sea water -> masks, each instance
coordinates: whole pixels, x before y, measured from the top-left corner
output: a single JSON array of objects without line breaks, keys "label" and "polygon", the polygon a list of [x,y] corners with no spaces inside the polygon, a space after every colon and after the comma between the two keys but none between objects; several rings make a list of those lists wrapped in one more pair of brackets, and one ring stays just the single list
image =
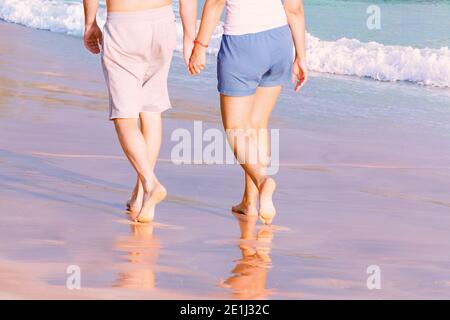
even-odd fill
[{"label": "sea water", "polygon": [[[450,1],[442,1],[316,0],[305,0],[307,27],[308,66],[311,72],[311,79],[300,94],[295,94],[288,87],[283,93],[275,114],[286,119],[303,128],[315,127],[319,124],[325,129],[342,130],[357,128],[367,130],[373,129],[374,134],[382,128],[384,132],[391,129],[433,133],[446,136],[450,133]],[[81,37],[83,32],[83,9],[81,0],[0,0],[0,19],[35,28]],[[192,79],[186,73],[179,55],[174,61],[170,78],[171,85],[183,86],[197,92],[196,96],[207,97],[216,96],[215,55],[219,48],[223,28],[220,22],[210,43],[209,54],[209,67],[202,75]],[[178,11],[178,1],[173,1],[177,19],[178,41],[177,52],[182,50],[182,29]],[[100,1],[98,20],[100,25],[104,24],[106,17],[105,1]],[[378,12],[378,25],[375,29],[369,24],[376,8]],[[199,1],[199,14],[205,1]]]}]

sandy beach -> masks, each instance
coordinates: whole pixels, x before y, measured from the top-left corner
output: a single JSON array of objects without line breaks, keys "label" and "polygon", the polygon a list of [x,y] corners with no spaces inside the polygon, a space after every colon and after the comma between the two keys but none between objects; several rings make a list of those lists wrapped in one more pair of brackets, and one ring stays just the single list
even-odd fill
[{"label": "sandy beach", "polygon": [[[193,131],[193,121],[202,121],[205,128],[221,128],[216,89],[202,77],[191,79],[184,72],[180,56],[175,56],[169,81],[174,108],[165,114],[164,141],[156,172],[170,195],[157,208],[154,224],[132,224],[123,210],[135,177],[118,144],[112,123],[107,120],[107,97],[98,58],[85,52],[81,39],[0,22],[0,220],[0,299],[383,299],[450,298],[450,200],[450,145],[447,131],[424,129],[419,133],[401,124],[384,129],[381,120],[359,131],[339,123],[339,113],[329,119],[334,125],[320,125],[305,120],[304,126],[297,125],[281,113],[275,114],[272,125],[280,129],[280,170],[276,177],[279,188],[275,197],[278,213],[273,226],[265,227],[255,221],[241,221],[231,214],[230,207],[241,198],[242,173],[237,165],[175,165],[170,159],[172,147],[171,134],[177,127]],[[324,113],[313,97],[320,83],[338,81],[312,75],[310,87],[298,104],[308,103]],[[368,267],[374,265],[381,269],[381,290],[369,290],[366,284]],[[65,286],[70,265],[81,269],[81,289],[70,290]],[[428,90],[405,85],[397,94],[408,91],[411,100],[417,90]],[[432,109],[433,118],[448,117],[447,113]],[[343,85],[364,86],[364,82],[353,84],[350,79]],[[430,89],[430,101],[440,95]],[[212,65],[205,74],[216,72]]]}]

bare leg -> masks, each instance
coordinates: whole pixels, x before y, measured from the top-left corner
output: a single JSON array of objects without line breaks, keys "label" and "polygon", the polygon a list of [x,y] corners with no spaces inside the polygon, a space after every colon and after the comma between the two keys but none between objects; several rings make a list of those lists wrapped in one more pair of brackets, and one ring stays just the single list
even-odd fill
[{"label": "bare leg", "polygon": [[[154,170],[159,153],[162,139],[162,124],[161,113],[145,112],[141,112],[140,115],[141,127],[141,131],[144,137],[146,143],[148,155],[148,160],[154,173]],[[129,211],[139,212],[141,209],[144,190],[141,182],[140,182],[139,175],[136,180],[136,184],[131,197],[127,204],[127,207]],[[155,175],[155,179],[158,185],[158,188],[164,188],[159,183]]]},{"label": "bare leg", "polygon": [[257,135],[251,117],[251,113],[255,96],[235,97],[221,95],[221,108],[223,124],[227,134],[228,141],[236,157],[245,171],[247,172],[254,183],[257,186],[263,183],[266,179],[261,166],[257,161],[255,162],[249,160],[249,155],[254,154],[255,150],[257,147]]},{"label": "bare leg", "polygon": [[245,188],[243,197],[240,203],[232,207],[232,211],[238,213],[250,216],[258,215],[257,203],[259,194],[258,190],[256,186],[249,175],[244,171],[245,179]]},{"label": "bare leg", "polygon": [[[259,87],[256,92],[255,99],[253,106],[252,113],[253,122],[257,124],[258,132],[258,143],[259,159],[261,164],[265,170],[269,164],[270,154],[270,141],[268,127],[270,117],[273,110],[276,105],[279,96],[281,92],[281,86],[275,87]],[[276,187],[275,181],[270,178],[260,190],[260,201],[259,216],[262,222],[269,225],[272,221],[276,213],[272,200],[272,195]]]},{"label": "bare leg", "polygon": [[160,149],[162,140],[162,124],[161,113],[145,112],[140,112],[141,126],[141,131],[144,137],[146,143],[148,156],[148,160],[153,171],[156,164]]},{"label": "bare leg", "polygon": [[[147,157],[153,172],[154,171],[159,154],[162,141],[162,124],[161,113],[145,112],[140,112],[141,126],[141,131],[144,137],[146,143],[147,149]],[[160,183],[155,174],[154,175],[155,187],[154,192],[158,194],[161,200],[165,198],[167,194],[167,192],[163,185]],[[146,218],[153,221],[155,208],[149,208],[148,213]]]},{"label": "bare leg", "polygon": [[[261,159],[260,152],[267,156],[269,151],[267,129],[262,134],[261,139],[258,137],[260,129],[267,128],[268,119],[281,90],[280,86],[271,88],[258,88],[257,92],[254,96],[240,97],[233,97],[221,95],[221,109],[224,126],[227,131],[227,137],[236,157],[256,188],[259,192],[260,207],[259,214],[262,221],[267,224],[271,222],[276,213],[272,201],[272,195],[276,187],[275,181],[266,175],[267,159]],[[253,187],[250,183],[246,183],[246,190],[244,194],[244,202],[232,209],[239,209],[243,213],[242,208],[247,195],[254,196],[255,193]],[[258,155],[256,163],[247,157],[256,151]],[[246,143],[237,143],[244,141]]]},{"label": "bare leg", "polygon": [[[252,122],[258,130],[258,147],[260,159],[262,164],[268,165],[270,154],[270,144],[268,130],[268,125],[271,113],[276,104],[279,95],[281,91],[281,87],[272,87],[268,88],[264,87],[259,87],[254,98],[253,108],[251,112]],[[245,172],[245,189],[242,201],[237,205],[232,207],[233,212],[249,215],[258,215],[257,202],[259,194],[258,189],[247,172]]]},{"label": "bare leg", "polygon": [[138,212],[141,210],[142,204],[143,194],[144,192],[142,184],[139,178],[139,176],[137,176],[136,183],[133,190],[132,194],[126,205],[127,209],[131,212]]},{"label": "bare leg", "polygon": [[142,207],[139,213],[131,212],[130,216],[132,220],[138,220],[139,216],[143,216],[147,215],[154,205],[162,200],[165,195],[157,188],[157,184],[153,173],[153,169],[148,160],[148,155],[146,143],[143,135],[138,126],[137,119],[113,119],[120,143],[125,154],[136,171],[144,189]]},{"label": "bare leg", "polygon": [[242,201],[238,204],[232,207],[231,210],[234,212],[247,215],[248,216],[258,216],[258,198],[259,194],[258,189],[250,176],[244,171],[245,181],[245,185],[244,194],[242,197]]}]

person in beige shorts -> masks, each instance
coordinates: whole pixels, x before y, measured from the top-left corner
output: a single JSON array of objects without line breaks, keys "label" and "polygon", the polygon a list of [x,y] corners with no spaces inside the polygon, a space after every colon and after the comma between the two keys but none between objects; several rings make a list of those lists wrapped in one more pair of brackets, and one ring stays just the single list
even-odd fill
[{"label": "person in beige shorts", "polygon": [[[132,221],[147,222],[153,220],[154,206],[165,198],[167,192],[155,175],[154,170],[161,144],[162,126],[161,113],[171,107],[167,86],[167,79],[173,52],[176,44],[176,31],[175,18],[172,8],[172,0],[107,0],[107,20],[102,33],[96,21],[99,0],[84,0],[85,24],[84,45],[93,54],[101,54],[103,70],[109,94],[109,118],[113,121],[122,149],[137,173],[137,181],[127,205]],[[197,16],[197,0],[180,0],[180,13],[184,34],[184,58],[187,66],[193,48]]]}]

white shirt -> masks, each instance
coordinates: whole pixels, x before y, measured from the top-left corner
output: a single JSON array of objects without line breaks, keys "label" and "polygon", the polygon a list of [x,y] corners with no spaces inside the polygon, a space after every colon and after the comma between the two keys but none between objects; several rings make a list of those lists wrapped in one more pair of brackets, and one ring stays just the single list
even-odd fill
[{"label": "white shirt", "polygon": [[224,34],[231,35],[239,35],[251,33],[255,33],[283,26],[287,24],[287,18],[281,0],[226,0],[226,14],[224,26]]}]

